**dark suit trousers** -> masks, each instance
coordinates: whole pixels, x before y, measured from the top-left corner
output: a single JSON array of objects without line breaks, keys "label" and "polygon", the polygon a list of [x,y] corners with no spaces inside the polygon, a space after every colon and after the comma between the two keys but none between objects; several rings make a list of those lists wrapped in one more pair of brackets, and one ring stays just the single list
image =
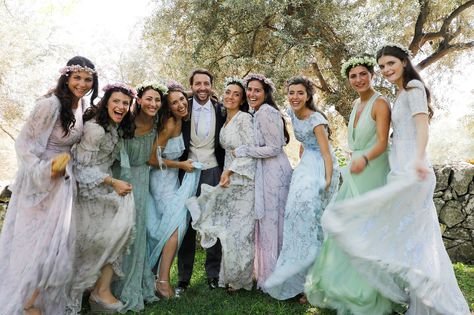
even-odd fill
[{"label": "dark suit trousers", "polygon": [[[178,252],[178,277],[180,281],[189,283],[192,275],[195,256],[196,244],[196,232],[192,227],[190,223]],[[216,244],[210,248],[206,249],[205,269],[208,278],[218,278],[220,269],[221,258],[222,254],[220,241],[218,240]],[[220,167],[215,167],[201,172],[199,184],[196,196],[200,196],[201,184],[205,183],[212,186],[218,185],[222,171]]]}]

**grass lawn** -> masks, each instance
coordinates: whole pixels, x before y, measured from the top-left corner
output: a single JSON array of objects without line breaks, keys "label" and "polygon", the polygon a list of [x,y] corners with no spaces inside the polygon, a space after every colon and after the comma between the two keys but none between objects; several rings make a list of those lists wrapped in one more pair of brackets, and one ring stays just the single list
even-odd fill
[{"label": "grass lawn", "polygon": [[[238,315],[247,314],[284,315],[297,314],[328,315],[337,313],[327,310],[320,310],[309,305],[301,306],[296,300],[284,301],[278,301],[259,291],[244,291],[229,295],[224,289],[218,289],[211,291],[207,288],[206,278],[203,265],[204,259],[204,253],[201,249],[197,253],[192,283],[190,287],[180,299],[162,300],[154,304],[148,306],[145,311],[139,314],[155,315],[164,314],[227,314]],[[455,264],[454,267],[459,284],[471,308],[474,309],[474,266],[470,266],[461,264]],[[174,286],[177,282],[177,267],[175,262],[172,271],[172,283]],[[130,312],[126,314],[134,314]]]}]

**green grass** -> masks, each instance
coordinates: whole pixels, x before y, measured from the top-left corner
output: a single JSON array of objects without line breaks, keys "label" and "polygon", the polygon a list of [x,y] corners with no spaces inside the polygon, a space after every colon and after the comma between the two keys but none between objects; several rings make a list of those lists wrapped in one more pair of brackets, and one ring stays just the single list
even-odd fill
[{"label": "green grass", "polygon": [[[284,315],[298,314],[315,315],[335,315],[335,312],[327,310],[320,310],[309,305],[302,305],[298,304],[297,300],[283,301],[278,301],[256,290],[249,292],[243,290],[230,295],[223,289],[218,289],[211,291],[208,289],[203,265],[204,259],[204,252],[201,250],[197,252],[194,272],[192,282],[190,287],[180,299],[162,300],[146,307],[146,310],[140,314],[154,315],[169,314],[220,314],[233,315],[254,314],[275,315],[279,314]],[[474,309],[474,266],[465,265],[458,263],[454,267],[459,284],[471,308]],[[175,262],[172,268],[172,284],[177,284],[177,267]],[[126,314],[134,314],[130,312]]]}]

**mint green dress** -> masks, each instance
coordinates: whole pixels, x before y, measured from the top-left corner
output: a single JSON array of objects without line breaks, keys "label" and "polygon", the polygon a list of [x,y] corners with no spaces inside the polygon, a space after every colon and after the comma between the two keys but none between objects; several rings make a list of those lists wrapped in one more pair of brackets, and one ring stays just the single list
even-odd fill
[{"label": "mint green dress", "polygon": [[113,282],[113,292],[117,298],[121,300],[125,306],[120,312],[123,313],[130,311],[136,312],[144,310],[144,302],[152,302],[158,300],[154,293],[154,276],[150,268],[147,263],[148,258],[146,248],[146,218],[147,200],[150,200],[149,184],[150,174],[150,168],[146,163],[149,159],[156,133],[156,129],[153,129],[150,133],[130,139],[122,139],[120,145],[120,155],[113,168],[114,177],[124,180],[132,184],[136,210],[134,240],[128,251],[122,256],[122,269],[124,277]]},{"label": "mint green dress", "polygon": [[[336,309],[339,315],[344,314],[378,315],[390,314],[393,307],[391,302],[382,296],[371,286],[365,280],[352,265],[347,255],[334,241],[330,236],[325,238],[320,255],[306,277],[305,292],[310,303],[322,308]],[[336,203],[345,200],[349,199],[386,184],[386,179],[389,172],[388,153],[386,151],[368,164],[362,173],[352,174],[349,169],[350,163],[342,172],[343,182],[336,199]],[[376,92],[366,105],[360,116],[356,127],[354,129],[354,120],[361,100],[357,100],[350,117],[348,128],[348,145],[352,152],[352,159],[356,159],[370,151],[376,143],[376,123],[371,116],[373,104],[380,94]],[[329,206],[326,211],[331,211]]]}]

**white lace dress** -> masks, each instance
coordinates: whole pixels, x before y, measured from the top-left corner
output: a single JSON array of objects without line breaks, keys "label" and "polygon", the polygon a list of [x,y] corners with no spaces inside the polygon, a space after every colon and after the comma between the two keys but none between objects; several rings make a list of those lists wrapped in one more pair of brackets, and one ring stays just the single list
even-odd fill
[{"label": "white lace dress", "polygon": [[416,176],[414,166],[416,151],[416,128],[413,116],[428,111],[424,86],[420,81],[413,80],[408,83],[407,89],[401,92],[392,109],[393,141],[389,159],[391,169],[386,186],[371,191],[358,197],[341,202],[327,208],[322,218],[323,228],[349,256],[354,267],[384,296],[396,303],[409,305],[407,315],[469,315],[469,308],[457,284],[452,265],[444,247],[434,204],[432,199],[436,180],[432,168],[425,181],[419,181]]},{"label": "white lace dress", "polygon": [[192,216],[192,227],[201,234],[201,245],[206,248],[212,247],[219,237],[222,247],[222,258],[219,277],[219,286],[229,285],[233,288],[251,290],[254,259],[254,233],[256,218],[254,210],[255,188],[254,178],[256,165],[255,159],[248,157],[234,158],[231,151],[242,145],[254,145],[252,118],[250,114],[242,112],[238,112],[227,125],[223,126],[220,132],[220,144],[226,150],[224,170],[232,170],[229,187],[225,188],[218,186],[212,187],[203,183],[201,187],[201,196],[188,199],[186,204]]},{"label": "white lace dress", "polygon": [[104,179],[113,173],[109,170],[116,157],[116,149],[119,138],[116,128],[109,127],[107,133],[103,127],[92,121],[87,121],[84,126],[84,133],[81,142],[73,147],[74,167],[77,178],[79,191],[75,212],[77,228],[76,253],[74,264],[74,276],[71,288],[71,298],[68,311],[74,314],[80,312],[82,295],[85,290],[93,286],[100,275],[101,268],[107,264],[112,264],[116,276],[122,276],[119,258],[131,241],[132,231],[134,225],[135,211],[134,201],[132,192],[121,198],[111,186],[103,183]]}]

